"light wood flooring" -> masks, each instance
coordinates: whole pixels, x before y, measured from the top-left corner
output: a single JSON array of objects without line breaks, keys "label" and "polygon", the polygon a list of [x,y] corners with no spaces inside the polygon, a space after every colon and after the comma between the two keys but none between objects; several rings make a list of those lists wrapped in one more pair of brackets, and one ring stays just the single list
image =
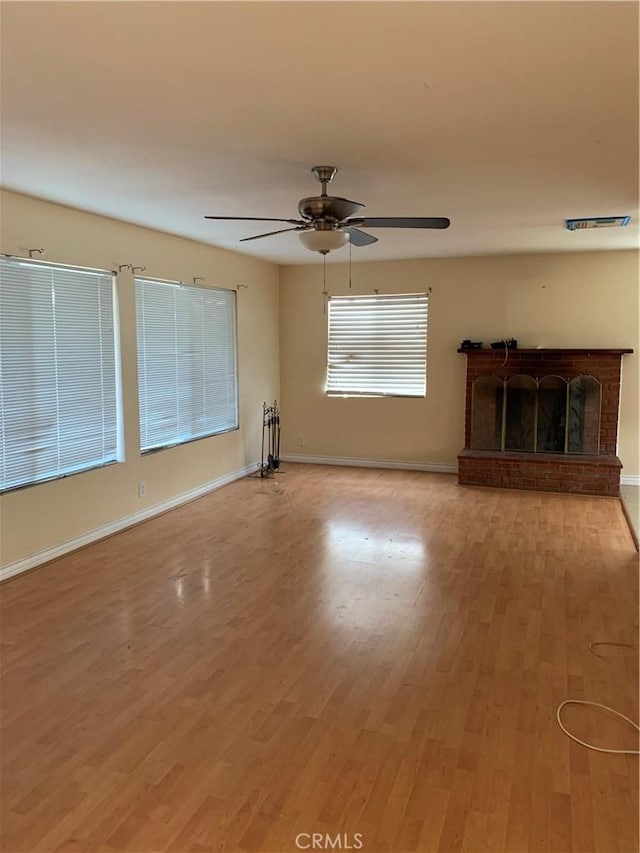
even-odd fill
[{"label": "light wood flooring", "polygon": [[[638,641],[638,559],[618,501],[459,487],[452,475],[288,465],[274,481],[249,478],[4,584],[2,588],[2,851],[295,851],[298,833],[340,834],[342,849],[361,838],[364,851],[637,851],[638,759],[586,750],[566,737],[555,722],[556,707],[564,698],[584,698],[610,705],[637,721],[637,657],[599,659],[588,651],[590,641]],[[579,736],[604,746],[635,748],[634,730],[601,712],[571,706],[563,719]]]}]

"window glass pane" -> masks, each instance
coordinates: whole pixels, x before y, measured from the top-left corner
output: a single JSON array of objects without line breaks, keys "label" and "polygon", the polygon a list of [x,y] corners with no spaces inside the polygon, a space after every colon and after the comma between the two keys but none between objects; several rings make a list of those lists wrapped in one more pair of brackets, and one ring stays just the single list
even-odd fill
[{"label": "window glass pane", "polygon": [[52,265],[4,257],[0,262],[0,478],[0,488],[7,489],[45,480],[115,461],[119,458],[119,391],[116,338],[114,277],[111,272]]},{"label": "window glass pane", "polygon": [[141,450],[150,450],[237,428],[238,422],[236,332],[236,295],[234,291],[190,286],[137,278],[136,289]]},{"label": "window glass pane", "polygon": [[426,391],[426,352],[428,299],[426,294],[383,295],[348,297],[332,297],[329,301],[329,325],[327,393],[336,395],[405,396],[424,396]]}]

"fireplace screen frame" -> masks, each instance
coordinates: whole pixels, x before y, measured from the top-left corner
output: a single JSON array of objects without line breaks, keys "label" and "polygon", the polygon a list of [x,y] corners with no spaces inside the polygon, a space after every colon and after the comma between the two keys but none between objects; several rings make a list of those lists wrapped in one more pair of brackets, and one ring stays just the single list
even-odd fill
[{"label": "fireplace screen frame", "polygon": [[[600,452],[600,431],[602,412],[602,382],[590,374],[581,374],[569,380],[556,374],[547,374],[537,377],[524,373],[514,374],[508,377],[501,377],[494,373],[487,373],[474,379],[471,390],[471,424],[470,449],[507,452],[542,453],[551,453],[557,456],[587,455],[596,457]],[[563,449],[539,449],[540,389],[544,390],[545,380],[558,380],[563,384],[565,391],[564,417],[561,421],[564,432]],[[576,422],[575,412],[572,408],[572,389],[579,388],[584,383],[596,396],[595,400],[591,396],[591,403],[595,405],[596,412],[591,412],[590,432],[592,439],[590,448],[570,449],[576,443],[572,438],[571,424]],[[520,405],[525,409],[530,406],[528,432],[533,438],[527,442],[530,446],[513,446],[514,440],[509,440],[509,385],[512,389],[512,404],[514,390],[534,391],[531,404],[524,398]],[[496,401],[492,412],[483,413],[484,432],[477,426],[480,420],[479,393],[481,387],[492,387],[495,391]],[[487,422],[494,419],[494,426],[487,428]],[[490,431],[493,437],[486,438]],[[549,390],[560,390],[557,386]]]}]

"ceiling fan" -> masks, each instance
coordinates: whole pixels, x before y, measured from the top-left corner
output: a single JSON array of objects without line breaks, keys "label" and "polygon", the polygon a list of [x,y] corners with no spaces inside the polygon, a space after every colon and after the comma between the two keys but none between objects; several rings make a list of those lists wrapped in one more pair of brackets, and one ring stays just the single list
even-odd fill
[{"label": "ceiling fan", "polygon": [[364,246],[377,242],[378,238],[361,230],[361,226],[369,228],[399,228],[444,229],[449,227],[450,219],[442,217],[368,217],[355,215],[366,205],[343,198],[327,195],[327,187],[337,172],[337,167],[322,165],[313,167],[311,171],[322,186],[321,195],[302,199],[297,206],[301,219],[289,219],[262,217],[205,216],[206,219],[221,220],[264,221],[289,223],[290,227],[243,238],[241,243],[291,231],[297,231],[304,246],[310,250],[319,252],[324,255],[343,246],[348,242],[355,246]]}]

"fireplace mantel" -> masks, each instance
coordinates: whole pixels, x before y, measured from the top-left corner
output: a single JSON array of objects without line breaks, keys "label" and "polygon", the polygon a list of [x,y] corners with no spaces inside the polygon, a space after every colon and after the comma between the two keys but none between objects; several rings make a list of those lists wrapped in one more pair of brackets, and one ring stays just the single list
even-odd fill
[{"label": "fireplace mantel", "polygon": [[629,348],[459,348],[458,352],[467,356],[465,428],[465,447],[459,456],[459,482],[463,484],[618,496],[621,464],[616,454],[622,356],[634,352]]},{"label": "fireplace mantel", "polygon": [[[534,353],[545,356],[555,354],[565,356],[573,354],[582,356],[591,354],[598,355],[602,354],[615,355],[621,355],[633,353],[633,349],[625,348],[546,348],[538,347],[536,348],[516,348],[507,350],[510,355],[525,353],[529,354]],[[457,352],[472,356],[493,355],[504,355],[506,349],[502,348],[459,348]]]}]

